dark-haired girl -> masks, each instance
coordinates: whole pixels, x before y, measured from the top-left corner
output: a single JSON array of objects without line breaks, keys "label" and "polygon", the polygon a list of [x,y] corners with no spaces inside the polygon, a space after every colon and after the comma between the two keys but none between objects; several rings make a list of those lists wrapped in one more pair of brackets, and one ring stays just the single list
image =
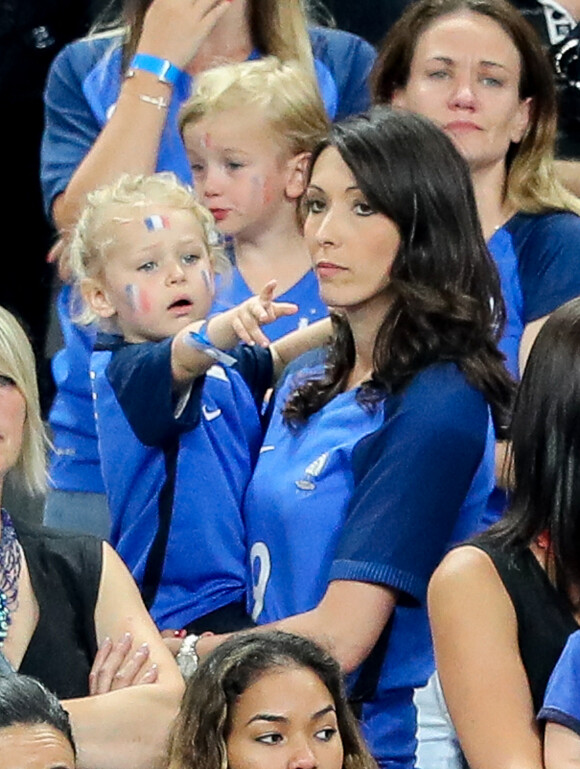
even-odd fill
[{"label": "dark-haired girl", "polygon": [[[433,668],[425,605],[426,582],[448,547],[476,528],[493,484],[493,436],[490,409],[500,424],[512,390],[495,343],[504,319],[498,277],[481,235],[467,168],[449,140],[425,119],[409,114],[380,110],[338,125],[315,151],[306,196],[305,232],[323,300],[335,309],[335,337],[325,362],[288,379],[280,391],[256,471],[246,496],[245,513],[252,569],[251,609],[258,624],[279,621],[279,628],[313,637],[328,647],[352,678],[351,697],[357,704],[371,749],[382,766],[399,769],[413,767],[416,744],[413,688],[426,682]],[[209,649],[216,639],[202,639],[197,649]]]},{"label": "dark-haired girl", "polygon": [[542,705],[549,677],[571,633],[579,629],[580,613],[580,517],[577,512],[580,498],[580,299],[575,299],[559,308],[545,323],[532,348],[518,395],[511,428],[514,488],[509,509],[503,519],[482,536],[448,554],[434,575],[429,588],[429,606],[438,668],[446,701],[468,763],[472,769],[543,768],[541,738],[535,717]]},{"label": "dark-haired girl", "polygon": [[274,631],[260,634],[246,634],[231,639],[214,651],[198,669],[189,682],[169,745],[167,769],[240,769],[375,769],[376,765],[363,741],[356,721],[348,704],[339,665],[329,654],[311,640],[291,634]]}]

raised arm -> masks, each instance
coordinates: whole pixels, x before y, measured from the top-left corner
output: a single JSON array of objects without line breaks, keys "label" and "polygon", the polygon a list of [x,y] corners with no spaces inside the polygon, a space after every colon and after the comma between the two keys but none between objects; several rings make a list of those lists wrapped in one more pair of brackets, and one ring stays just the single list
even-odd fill
[{"label": "raised arm", "polygon": [[437,665],[447,705],[470,769],[542,769],[542,746],[534,714],[530,689],[519,651],[515,611],[506,591],[489,557],[477,548],[465,546],[449,553],[434,574],[429,587],[428,602]]},{"label": "raised arm", "polygon": [[[261,329],[262,325],[275,321],[279,317],[296,313],[298,308],[293,303],[273,302],[273,296],[276,286],[276,280],[270,280],[258,295],[250,298],[230,310],[218,314],[206,321],[194,321],[176,335],[172,344],[171,360],[174,383],[178,388],[188,386],[191,381],[205,373],[215,361],[215,351],[227,351],[235,347],[240,341],[252,345],[257,344],[263,347],[270,347],[270,342]],[[281,345],[288,355],[294,350],[294,357],[314,345],[306,346],[304,341],[300,343],[300,336],[294,344]],[[280,370],[285,363],[272,344],[272,349],[275,371]],[[319,338],[325,339],[324,333],[312,337],[312,333],[308,335],[317,342]],[[326,338],[330,331],[330,320],[327,326]],[[211,348],[214,348],[213,358]]]},{"label": "raised arm", "polygon": [[78,769],[148,769],[162,765],[168,730],[179,706],[183,688],[183,681],[175,663],[162,641],[143,604],[135,584],[121,560],[109,546],[104,543],[102,573],[95,615],[95,622],[98,644],[102,645],[106,638],[119,639],[128,631],[132,637],[134,650],[147,643],[151,662],[157,665],[157,681],[80,699],[66,700],[63,706],[69,711],[78,748]]},{"label": "raised arm", "polygon": [[[121,173],[146,174],[155,172],[160,141],[166,120],[174,86],[159,79],[154,73],[136,69],[133,76],[123,80],[114,112],[103,128],[95,142],[74,173],[66,188],[52,203],[52,212],[55,225],[61,230],[65,230],[73,224],[83,206],[86,195],[94,189],[114,181]],[[171,62],[178,69],[184,70],[230,4],[230,0],[154,0],[146,13],[141,37],[136,52],[146,54]]]}]

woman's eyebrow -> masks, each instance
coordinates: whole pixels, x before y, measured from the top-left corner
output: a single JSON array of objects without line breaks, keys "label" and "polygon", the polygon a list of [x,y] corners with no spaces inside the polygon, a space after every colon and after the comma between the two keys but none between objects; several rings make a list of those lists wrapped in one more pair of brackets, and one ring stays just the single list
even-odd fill
[{"label": "woman's eyebrow", "polygon": [[312,715],[311,720],[315,720],[321,718],[329,713],[336,713],[336,709],[333,704],[329,704],[329,705],[323,708]]},{"label": "woman's eyebrow", "polygon": [[[289,719],[285,716],[268,713],[259,713],[250,718],[246,725],[250,724],[257,721],[264,721],[272,723],[288,723]],[[316,720],[331,712],[336,712],[335,706],[331,704],[314,713],[310,718],[310,720]]]},{"label": "woman's eyebrow", "polygon": [[288,723],[289,719],[285,716],[272,714],[268,713],[258,713],[249,719],[246,725],[250,724],[257,721],[263,721],[275,723],[281,722],[284,723]]}]

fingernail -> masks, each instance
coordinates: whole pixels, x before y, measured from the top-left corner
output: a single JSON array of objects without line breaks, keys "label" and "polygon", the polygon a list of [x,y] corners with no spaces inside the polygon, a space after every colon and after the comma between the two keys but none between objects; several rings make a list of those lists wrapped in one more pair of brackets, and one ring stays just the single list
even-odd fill
[{"label": "fingernail", "polygon": [[138,652],[148,653],[149,651],[149,647],[147,643],[145,642],[139,647]]},{"label": "fingernail", "polygon": [[188,632],[184,629],[178,629],[180,630],[175,630],[173,633],[174,637],[179,638],[185,638]]},{"label": "fingernail", "polygon": [[132,635],[130,632],[126,632],[123,637],[122,640],[124,642],[133,640],[132,639]]}]

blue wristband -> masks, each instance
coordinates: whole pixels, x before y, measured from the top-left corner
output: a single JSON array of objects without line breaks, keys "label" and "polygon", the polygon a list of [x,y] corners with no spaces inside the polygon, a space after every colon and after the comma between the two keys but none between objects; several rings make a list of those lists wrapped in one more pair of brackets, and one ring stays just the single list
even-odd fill
[{"label": "blue wristband", "polygon": [[214,346],[207,335],[207,322],[205,320],[197,332],[190,332],[185,342],[190,346],[207,355],[219,363],[227,367],[231,367],[237,363],[237,359],[224,351]]},{"label": "blue wristband", "polygon": [[127,71],[127,77],[133,77],[135,70],[141,70],[146,71],[157,76],[159,81],[174,86],[183,74],[183,71],[169,61],[152,55],[142,53],[138,53],[133,58]]}]

